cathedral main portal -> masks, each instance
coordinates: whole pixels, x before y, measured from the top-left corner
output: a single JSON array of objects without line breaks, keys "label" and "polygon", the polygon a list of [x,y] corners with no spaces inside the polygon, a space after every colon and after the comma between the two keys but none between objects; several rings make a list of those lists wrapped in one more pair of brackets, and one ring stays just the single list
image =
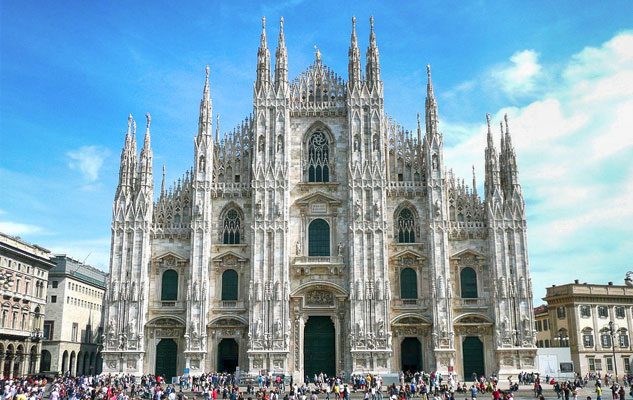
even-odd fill
[{"label": "cathedral main portal", "polygon": [[162,376],[169,382],[171,378],[177,375],[177,358],[178,350],[176,342],[172,339],[162,339],[156,347],[156,351],[155,374]]},{"label": "cathedral main portal", "polygon": [[335,333],[335,328],[332,319],[328,316],[310,316],[305,325],[304,332],[304,373],[310,380],[316,375],[323,373],[329,376],[335,376],[336,372]]}]

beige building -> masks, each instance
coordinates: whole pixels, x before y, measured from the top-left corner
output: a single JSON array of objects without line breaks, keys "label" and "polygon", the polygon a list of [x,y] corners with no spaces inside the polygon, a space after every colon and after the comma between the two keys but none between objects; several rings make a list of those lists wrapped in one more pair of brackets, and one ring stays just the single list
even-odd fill
[{"label": "beige building", "polygon": [[548,348],[553,346],[551,338],[551,332],[549,328],[549,309],[547,305],[541,305],[541,306],[534,308],[535,323],[536,339],[536,344],[538,348]]},{"label": "beige building", "polygon": [[99,353],[103,331],[102,311],[105,292],[106,273],[64,255],[57,255],[53,259],[56,265],[50,270],[46,319],[44,323],[44,337],[40,372],[69,372],[73,375],[93,374],[101,372],[101,358]]},{"label": "beige building", "polygon": [[0,376],[6,378],[26,375],[39,371],[42,331],[42,325],[46,302],[46,283],[49,271],[54,265],[50,260],[50,252],[41,247],[27,243],[18,238],[0,233],[0,292],[2,296],[0,324]]},{"label": "beige building", "polygon": [[[630,340],[630,333],[633,328],[633,287],[629,286],[630,280],[626,281],[628,285],[615,285],[611,282],[606,285],[580,283],[577,279],[574,283],[547,288],[545,300],[547,302],[546,313],[539,308],[535,309],[535,321],[538,347],[546,347],[546,339],[554,347],[570,347],[575,370],[583,375],[589,372],[616,373],[620,376],[631,372],[631,359],[633,355],[633,347]],[[542,327],[539,331],[539,321]]]}]

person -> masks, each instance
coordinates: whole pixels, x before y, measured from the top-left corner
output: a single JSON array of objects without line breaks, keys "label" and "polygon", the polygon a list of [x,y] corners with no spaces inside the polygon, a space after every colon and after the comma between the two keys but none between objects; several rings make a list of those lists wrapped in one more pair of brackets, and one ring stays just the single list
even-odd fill
[{"label": "person", "polygon": [[472,385],[471,386],[470,391],[472,400],[476,400],[477,396],[478,390],[474,384]]},{"label": "person", "polygon": [[596,396],[596,400],[602,400],[602,390],[601,386],[597,383],[596,382],[595,390]]}]

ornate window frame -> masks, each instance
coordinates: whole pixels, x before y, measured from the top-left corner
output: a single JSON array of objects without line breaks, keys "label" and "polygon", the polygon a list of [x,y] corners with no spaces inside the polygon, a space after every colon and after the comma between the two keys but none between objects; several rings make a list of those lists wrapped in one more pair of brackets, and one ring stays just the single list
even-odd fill
[{"label": "ornate window frame", "polygon": [[334,262],[342,262],[345,250],[345,243],[341,234],[338,229],[340,200],[332,197],[321,192],[316,192],[297,200],[295,203],[298,207],[299,211],[299,230],[297,240],[291,253],[299,260],[309,260],[309,227],[312,222],[317,219],[322,219],[329,225],[330,233],[330,259]]},{"label": "ornate window frame", "polygon": [[[333,183],[337,182],[336,176],[336,143],[335,138],[330,129],[324,123],[317,121],[308,129],[304,135],[302,146],[302,182],[315,185]],[[321,139],[327,140],[326,144],[320,143],[321,146],[326,146],[327,152],[327,160],[321,159],[323,152],[311,155],[311,143],[318,133],[322,134]],[[311,166],[318,166],[322,167],[327,166],[328,174],[328,181],[310,181],[310,176],[309,171]]]},{"label": "ornate window frame", "polygon": [[[396,244],[409,245],[417,244],[421,243],[420,238],[420,222],[419,224],[420,217],[416,207],[409,202],[405,201],[398,205],[394,213],[393,221],[394,235],[394,240]],[[408,227],[409,235],[414,234],[414,240],[410,242],[408,241],[400,241],[400,236],[401,226],[400,222],[401,214],[405,211],[411,212],[412,226]]]},{"label": "ornate window frame", "polygon": [[[231,246],[240,246],[246,243],[246,238],[244,226],[245,226],[245,217],[242,208],[234,202],[229,202],[223,207],[218,219],[218,242],[220,245]],[[238,227],[232,226],[228,228],[234,231],[229,233],[235,235],[235,233],[239,234],[239,240],[235,243],[225,243],[225,235],[227,227],[226,224],[226,220],[231,217],[235,217],[238,222]]]},{"label": "ornate window frame", "polygon": [[591,316],[591,306],[589,305],[580,305],[579,309],[581,318],[590,318]]}]

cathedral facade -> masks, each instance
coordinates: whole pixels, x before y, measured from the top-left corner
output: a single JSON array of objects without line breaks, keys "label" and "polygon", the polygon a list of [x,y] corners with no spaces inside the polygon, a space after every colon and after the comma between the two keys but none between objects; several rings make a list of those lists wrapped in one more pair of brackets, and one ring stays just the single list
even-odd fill
[{"label": "cathedral facade", "polygon": [[527,253],[525,208],[517,173],[516,159],[507,118],[501,122],[501,147],[497,152],[488,116],[488,141],[485,150],[485,194],[479,196],[473,170],[472,186],[455,177],[444,164],[443,138],[439,128],[438,110],[429,68],[424,117],[412,131],[402,128],[385,113],[379,54],[372,20],[364,72],[353,20],[347,81],[328,68],[317,49],[314,63],[291,82],[288,78],[288,62],[282,18],[273,68],[263,20],[257,61],[252,113],[232,130],[220,135],[218,122],[213,126],[209,70],[207,66],[191,169],[169,189],[164,180],[155,193],[149,114],[140,157],[137,153],[135,122],[130,115],[113,209],[111,255],[103,355],[105,373],[153,373],[169,376],[216,371],[267,372],[288,374],[300,379],[323,371],[329,375],[368,372],[380,373],[413,370],[452,372],[469,380],[473,373],[506,375],[533,369],[536,354],[532,294]]}]

